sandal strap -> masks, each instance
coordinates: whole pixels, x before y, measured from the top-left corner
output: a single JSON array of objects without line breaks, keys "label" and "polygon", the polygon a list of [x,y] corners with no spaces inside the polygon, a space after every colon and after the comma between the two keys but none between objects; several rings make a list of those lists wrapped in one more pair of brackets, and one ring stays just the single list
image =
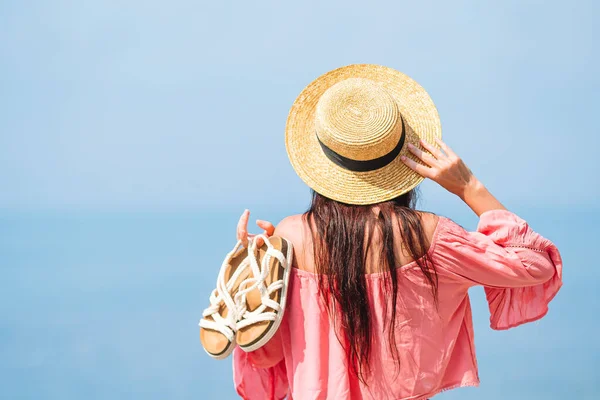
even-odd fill
[{"label": "sandal strap", "polygon": [[[264,282],[269,275],[272,258],[276,258],[280,262],[284,269],[288,269],[288,262],[282,252],[274,247],[265,235],[257,235],[249,245],[248,252],[249,264],[252,271],[252,276],[242,281],[234,298],[237,307],[238,321],[235,328],[239,329],[263,321],[275,321],[277,314],[281,309],[281,305],[270,297],[275,291],[280,290],[284,287],[284,280],[282,279],[273,282],[267,287]],[[254,290],[259,290],[261,297],[261,305],[252,311],[247,311],[247,294]],[[255,242],[258,237],[262,238],[267,246],[266,254],[259,267],[256,257],[256,244]],[[269,308],[275,311],[266,311]]]},{"label": "sandal strap", "polygon": [[217,322],[217,320],[212,321],[205,319],[201,319],[199,325],[202,328],[217,331],[224,335],[231,343],[234,340],[235,334],[233,330],[229,326],[226,322],[221,321]]},{"label": "sandal strap", "polygon": [[[223,334],[230,342],[234,340],[236,325],[238,319],[237,306],[231,294],[233,286],[240,276],[249,265],[247,258],[243,260],[227,282],[225,282],[225,272],[232,258],[243,246],[241,241],[238,241],[232,251],[228,253],[223,262],[217,278],[216,287],[211,294],[209,298],[210,304],[202,313],[203,318],[199,321],[199,326],[203,328],[217,331]],[[228,310],[227,317],[221,316],[220,311],[223,303]],[[210,316],[212,320],[205,319]]]}]

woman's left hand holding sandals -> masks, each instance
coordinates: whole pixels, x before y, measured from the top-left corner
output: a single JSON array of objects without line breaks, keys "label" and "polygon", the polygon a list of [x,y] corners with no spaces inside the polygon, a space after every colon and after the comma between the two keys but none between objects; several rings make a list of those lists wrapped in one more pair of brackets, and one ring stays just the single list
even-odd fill
[{"label": "woman's left hand holding sandals", "polygon": [[[248,240],[256,236],[255,234],[248,234],[248,223],[250,214],[250,210],[245,210],[241,216],[238,223],[237,228],[237,239],[241,241],[246,248],[248,245]],[[258,227],[264,230],[263,234],[268,237],[272,236],[275,230],[275,226],[270,222],[262,220],[257,220],[256,223]],[[263,242],[262,238],[258,237],[257,240],[257,247],[262,246]]]}]

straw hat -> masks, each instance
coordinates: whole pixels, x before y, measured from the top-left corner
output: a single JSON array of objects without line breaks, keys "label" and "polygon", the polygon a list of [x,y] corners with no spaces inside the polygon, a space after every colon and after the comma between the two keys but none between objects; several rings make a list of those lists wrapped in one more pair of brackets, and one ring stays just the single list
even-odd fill
[{"label": "straw hat", "polygon": [[292,165],[299,177],[310,187],[326,197],[348,204],[372,204],[389,200],[409,191],[422,182],[423,178],[406,166],[399,157],[403,155],[416,159],[407,149],[408,142],[419,147],[419,138],[439,148],[434,138],[441,138],[441,125],[435,105],[425,90],[416,82],[402,73],[387,67],[368,64],[358,64],[343,67],[324,74],[307,86],[298,97],[291,108],[286,125],[286,149]]}]

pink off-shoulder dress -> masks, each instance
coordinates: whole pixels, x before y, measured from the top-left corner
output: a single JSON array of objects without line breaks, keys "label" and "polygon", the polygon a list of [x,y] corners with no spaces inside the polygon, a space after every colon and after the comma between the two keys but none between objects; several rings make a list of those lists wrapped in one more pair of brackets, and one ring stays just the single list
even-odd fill
[{"label": "pink off-shoulder dress", "polygon": [[254,400],[283,399],[309,400],[318,399],[412,399],[426,399],[441,391],[463,386],[475,386],[479,383],[468,289],[476,285],[484,285],[491,316],[491,327],[498,330],[511,328],[543,317],[548,312],[548,304],[562,285],[562,262],[559,252],[553,243],[533,231],[524,220],[509,211],[495,210],[482,214],[476,232],[468,232],[449,219],[440,217],[428,252],[437,267],[439,304],[436,309],[429,286],[414,262],[398,268],[399,296],[395,333],[399,364],[390,351],[387,332],[382,274],[368,274],[367,279],[374,332],[383,332],[374,338],[370,363],[372,372],[364,385],[352,373],[319,295],[316,275],[296,268],[290,276],[287,310],[278,332],[266,346],[252,353],[245,353],[238,348],[234,351],[233,366],[235,388],[241,397]]}]

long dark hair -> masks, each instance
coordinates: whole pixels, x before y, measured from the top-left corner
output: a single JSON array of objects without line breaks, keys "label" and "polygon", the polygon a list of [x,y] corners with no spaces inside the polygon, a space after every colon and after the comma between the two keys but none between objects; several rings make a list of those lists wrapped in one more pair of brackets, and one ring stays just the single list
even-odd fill
[{"label": "long dark hair", "polygon": [[310,208],[305,214],[313,239],[315,267],[319,277],[320,294],[335,325],[338,339],[344,348],[348,359],[348,365],[364,384],[370,371],[368,363],[370,357],[373,334],[367,294],[366,269],[366,260],[372,250],[371,241],[375,230],[381,234],[382,242],[381,253],[379,257],[379,271],[386,273],[383,283],[387,292],[386,298],[390,299],[391,312],[384,312],[390,317],[388,335],[390,348],[395,359],[399,360],[395,342],[395,326],[398,291],[398,279],[396,268],[400,265],[395,253],[394,234],[394,221],[398,221],[401,238],[412,259],[414,259],[431,287],[432,294],[437,304],[438,279],[435,267],[427,255],[428,243],[419,214],[415,211],[416,195],[414,190],[389,201],[377,204],[379,211],[377,216],[373,211],[373,206],[349,205],[332,200],[313,191],[312,203]]}]

